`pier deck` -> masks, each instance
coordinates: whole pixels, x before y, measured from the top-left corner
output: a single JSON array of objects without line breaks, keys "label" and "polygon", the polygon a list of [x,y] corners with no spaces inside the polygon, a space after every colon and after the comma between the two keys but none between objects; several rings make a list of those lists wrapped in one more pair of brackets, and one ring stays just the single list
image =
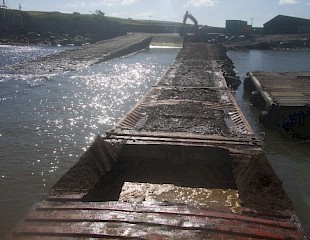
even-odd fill
[{"label": "pier deck", "polygon": [[252,97],[252,103],[266,111],[262,113],[259,120],[265,127],[274,128],[287,133],[295,138],[304,139],[310,139],[310,72],[277,73],[261,72],[255,72],[253,73],[249,73],[245,81],[248,82],[250,90],[255,90],[257,93],[255,98]]},{"label": "pier deck", "polygon": [[[256,138],[233,98],[227,85],[220,66],[225,63],[225,52],[217,45],[201,43],[191,43],[185,45],[176,60],[160,80],[103,138],[98,136],[93,144],[81,158],[55,185],[47,198],[35,205],[33,209],[12,232],[8,239],[78,239],[97,238],[120,239],[286,239],[304,239],[291,205],[281,185],[263,153],[259,142]],[[147,187],[127,201],[122,190],[127,182],[143,187],[152,185],[154,193],[168,184],[172,186],[172,197],[166,191],[155,196],[165,200],[157,201],[150,196]],[[238,191],[237,205],[231,208],[232,194],[222,199],[211,199],[210,204],[216,202],[222,207],[201,204],[216,190],[222,193]],[[207,192],[200,203],[197,199],[192,203],[195,194],[190,194],[198,190]],[[184,188],[181,199],[177,192],[178,188]]]},{"label": "pier deck", "polygon": [[233,144],[233,149],[237,149],[241,147],[244,151],[245,146],[250,146],[252,151],[256,147],[260,148],[260,143],[254,136],[252,131],[231,94],[231,90],[227,85],[225,79],[219,66],[224,59],[219,48],[212,45],[200,44],[196,43],[186,47],[183,50],[179,55],[177,60],[170,68],[161,79],[139,102],[131,111],[124,116],[114,129],[107,131],[108,139],[123,139],[130,143],[130,139],[135,142],[139,140],[153,142],[158,138],[159,140],[177,142],[190,143],[194,144],[225,146],[229,148]]},{"label": "pier deck", "polygon": [[275,73],[259,72],[255,72],[249,74],[258,91],[259,91],[267,103],[268,107],[274,104],[281,106],[290,107],[303,107],[310,104],[310,72],[288,73]]}]

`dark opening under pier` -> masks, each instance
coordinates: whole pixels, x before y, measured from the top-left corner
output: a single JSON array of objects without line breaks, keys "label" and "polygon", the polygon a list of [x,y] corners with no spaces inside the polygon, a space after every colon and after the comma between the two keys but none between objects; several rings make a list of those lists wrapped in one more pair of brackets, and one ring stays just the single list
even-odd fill
[{"label": "dark opening under pier", "polygon": [[122,239],[260,239],[303,239],[302,229],[289,200],[284,192],[281,181],[276,176],[263,152],[259,141],[254,135],[249,125],[235,102],[227,82],[234,78],[224,78],[232,65],[223,48],[216,44],[186,42],[177,58],[164,75],[134,107],[103,137],[98,136],[92,145],[79,160],[54,186],[47,197],[36,205],[13,230],[8,239],[72,239],[99,238]]}]

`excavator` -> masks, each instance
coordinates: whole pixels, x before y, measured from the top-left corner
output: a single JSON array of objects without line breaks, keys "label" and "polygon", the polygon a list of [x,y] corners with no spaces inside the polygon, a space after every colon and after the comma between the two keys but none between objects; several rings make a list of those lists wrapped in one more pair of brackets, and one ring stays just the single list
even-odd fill
[{"label": "excavator", "polygon": [[198,23],[197,19],[193,16],[192,15],[189,11],[186,11],[185,16],[184,14],[183,22],[182,35],[186,35],[185,30],[185,25],[188,18],[195,24],[195,35],[197,35],[198,31]]}]

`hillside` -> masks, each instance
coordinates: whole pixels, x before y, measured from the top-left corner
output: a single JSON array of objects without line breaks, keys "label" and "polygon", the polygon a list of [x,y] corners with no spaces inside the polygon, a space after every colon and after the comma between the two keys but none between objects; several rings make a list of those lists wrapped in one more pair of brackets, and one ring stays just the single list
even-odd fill
[{"label": "hillside", "polygon": [[179,32],[182,24],[173,22],[125,19],[105,16],[102,12],[95,14],[81,14],[77,13],[69,14],[57,12],[27,12],[15,10],[0,9],[0,17],[1,21],[0,28],[0,37],[3,43],[7,42],[8,43],[14,42],[19,43],[31,43],[56,44],[64,42],[69,43],[82,44],[88,42],[94,42],[126,34],[128,32],[168,33],[175,32]]}]

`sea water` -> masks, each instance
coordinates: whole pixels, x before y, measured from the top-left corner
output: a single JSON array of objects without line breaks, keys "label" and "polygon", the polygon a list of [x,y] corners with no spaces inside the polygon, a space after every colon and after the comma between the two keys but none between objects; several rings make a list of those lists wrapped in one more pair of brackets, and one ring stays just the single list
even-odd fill
[{"label": "sea water", "polygon": [[[45,196],[50,188],[79,158],[98,134],[103,135],[128,111],[163,74],[178,54],[179,49],[162,49],[152,48],[125,57],[94,65],[86,69],[58,75],[52,73],[46,76],[26,75],[0,75],[0,214],[0,237],[20,219],[32,205]],[[41,47],[0,46],[0,67],[41,56],[65,50],[65,48]]]},{"label": "sea water", "polygon": [[310,143],[297,141],[279,133],[275,130],[271,130],[261,126],[258,122],[258,117],[261,111],[250,104],[249,97],[249,93],[244,92],[243,83],[243,78],[247,72],[254,71],[283,72],[310,71],[310,51],[302,50],[273,50],[267,51],[257,50],[235,51],[228,51],[228,55],[234,63],[238,75],[241,76],[242,83],[239,88],[234,94],[237,102],[256,135],[262,140],[263,148],[269,161],[277,175],[283,183],[284,188],[305,228],[310,234],[310,156]]},{"label": "sea water", "polygon": [[[132,55],[95,65],[82,71],[75,71],[60,75],[51,74],[46,76],[24,75],[0,75],[0,230],[0,237],[21,218],[32,205],[46,195],[50,187],[73,165],[92,142],[97,134],[103,134],[119,120],[163,74],[176,57],[179,49],[162,49],[152,48]],[[257,136],[262,139],[264,149],[271,164],[279,178],[283,181],[283,185],[304,225],[309,231],[310,219],[308,213],[310,209],[310,178],[309,143],[297,142],[284,136],[273,130],[269,130],[259,125],[257,120],[260,111],[250,104],[248,94],[244,93],[242,84],[234,94],[239,105]],[[252,50],[250,51],[229,51],[228,55],[234,61],[237,73],[242,77],[249,71],[310,71],[310,51],[268,51]],[[41,56],[65,50],[66,48],[49,47],[7,46],[1,45],[0,50],[0,67]]]}]

